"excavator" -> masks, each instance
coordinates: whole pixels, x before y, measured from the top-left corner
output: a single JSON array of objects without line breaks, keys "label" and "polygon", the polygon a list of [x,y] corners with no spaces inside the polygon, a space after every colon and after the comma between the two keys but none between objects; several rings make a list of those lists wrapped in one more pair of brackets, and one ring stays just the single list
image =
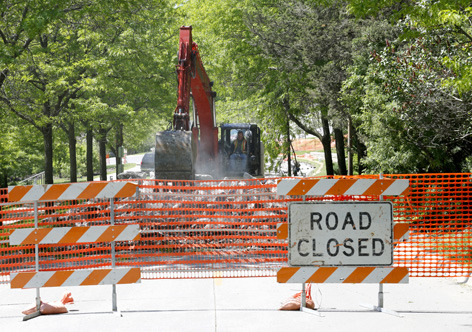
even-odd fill
[{"label": "excavator", "polygon": [[[180,31],[178,61],[176,68],[178,84],[178,96],[171,129],[156,134],[155,162],[155,178],[170,180],[192,180],[207,177],[218,179],[226,177],[235,178],[245,177],[249,174],[254,177],[264,177],[264,149],[261,139],[261,130],[256,124],[242,123],[221,125],[219,132],[216,122],[215,102],[216,94],[212,89],[213,84],[210,80],[203,65],[197,44],[192,40],[192,26],[181,26]],[[246,164],[238,169],[231,168],[229,162],[232,142],[240,131],[243,132],[246,142]],[[192,115],[189,109],[192,100]],[[220,139],[217,138],[220,131]]]}]

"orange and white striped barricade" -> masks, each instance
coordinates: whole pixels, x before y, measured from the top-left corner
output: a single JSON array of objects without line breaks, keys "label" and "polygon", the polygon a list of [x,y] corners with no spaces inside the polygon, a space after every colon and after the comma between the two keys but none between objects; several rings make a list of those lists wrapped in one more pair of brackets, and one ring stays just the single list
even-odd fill
[{"label": "orange and white striped barricade", "polygon": [[406,195],[409,191],[409,180],[399,179],[283,179],[278,182],[277,191],[277,195],[300,196],[310,195],[315,196],[326,196],[331,195],[339,196],[343,195],[356,196],[391,196]]},{"label": "orange and white striped barricade", "polygon": [[[9,235],[9,241],[11,245],[35,244],[35,272],[26,272],[10,273],[11,288],[36,288],[36,312],[30,315],[25,316],[24,320],[36,317],[40,314],[40,287],[46,287],[112,284],[112,310],[117,312],[116,289],[116,284],[140,282],[140,268],[115,269],[115,241],[131,241],[140,239],[139,224],[115,225],[114,204],[115,198],[125,198],[137,195],[139,190],[136,184],[128,182],[92,182],[90,183],[78,183],[31,186],[17,186],[9,187],[9,202],[34,202],[34,228],[16,229]],[[111,253],[112,269],[67,271],[39,271],[39,244],[65,244],[84,243],[86,242],[111,242]],[[51,201],[93,199],[104,199],[110,199],[110,225],[106,226],[72,227],[46,228],[38,228],[38,201]]]},{"label": "orange and white striped barricade", "polygon": [[[277,281],[281,283],[302,283],[302,311],[304,306],[304,283],[378,283],[380,288],[379,293],[379,306],[374,308],[379,311],[383,311],[383,283],[409,283],[409,273],[407,268],[393,266],[393,243],[408,239],[408,224],[393,224],[393,208],[391,202],[382,202],[383,196],[393,196],[404,195],[409,192],[409,180],[379,179],[282,179],[277,186],[277,195],[305,196],[379,196],[380,202],[361,202],[357,201],[305,203],[295,202],[289,204],[288,223],[277,225],[277,238],[282,239],[289,239],[289,267],[282,267],[277,274]],[[344,251],[339,250],[344,246]]]}]

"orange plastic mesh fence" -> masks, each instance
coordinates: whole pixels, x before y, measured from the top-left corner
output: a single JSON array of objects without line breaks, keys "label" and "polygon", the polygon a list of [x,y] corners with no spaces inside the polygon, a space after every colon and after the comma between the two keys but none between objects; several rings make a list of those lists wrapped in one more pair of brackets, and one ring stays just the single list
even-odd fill
[{"label": "orange plastic mesh fence", "polygon": [[472,174],[460,174],[434,174],[390,175],[385,177],[398,179],[402,178],[409,179],[411,191],[409,195],[395,198],[394,203],[394,221],[401,223],[408,223],[410,231],[409,240],[398,244],[394,252],[395,265],[409,267],[410,276],[470,276],[472,272]]},{"label": "orange plastic mesh fence", "polygon": [[[141,231],[141,241],[116,242],[116,266],[142,267],[142,279],[265,276],[275,276],[278,269],[287,265],[287,241],[276,239],[276,224],[287,222],[287,212],[288,202],[302,200],[302,197],[276,196],[277,179],[259,179],[255,180],[193,181],[165,182],[154,180],[133,180],[139,183],[140,191],[139,197],[115,200],[114,216],[116,224],[139,223]],[[430,276],[469,276],[472,269],[471,219],[472,209],[472,174],[423,174],[419,175],[384,175],[385,178],[409,178],[411,190],[409,196],[391,197],[382,197],[394,203],[394,222],[410,224],[410,236],[408,241],[396,243],[394,254],[394,265],[409,267],[411,277]],[[35,267],[34,245],[10,246],[7,238],[15,228],[34,227],[34,211],[33,204],[2,203],[0,214],[0,283],[8,282],[10,272],[23,271],[33,271]],[[57,270],[111,267],[111,243],[80,243],[64,245],[39,245],[39,270]],[[93,200],[38,203],[39,227],[110,225],[110,200]],[[306,200],[379,200],[377,196],[328,196],[324,197],[306,197]],[[8,193],[3,188],[0,192],[0,198],[4,203]],[[359,176],[358,178],[370,178],[379,176]]]}]

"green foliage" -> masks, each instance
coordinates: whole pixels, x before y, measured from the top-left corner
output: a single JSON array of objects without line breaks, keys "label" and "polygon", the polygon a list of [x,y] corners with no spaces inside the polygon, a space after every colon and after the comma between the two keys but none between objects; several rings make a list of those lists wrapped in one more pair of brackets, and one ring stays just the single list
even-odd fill
[{"label": "green foliage", "polygon": [[470,93],[458,94],[453,87],[444,84],[446,80],[454,79],[456,73],[448,67],[445,59],[458,53],[460,49],[454,48],[449,31],[439,29],[422,35],[416,39],[404,41],[400,38],[395,41],[386,41],[386,47],[378,51],[374,50],[370,53],[372,61],[364,72],[356,72],[360,67],[352,69],[353,75],[345,83],[345,103],[354,109],[361,109],[352,113],[361,124],[359,128],[363,134],[369,153],[365,163],[370,172],[406,173],[417,172],[458,172],[466,169],[466,159],[472,152],[472,123],[470,119],[469,108],[471,97]]},{"label": "green foliage", "polygon": [[449,38],[450,46],[456,48],[457,52],[454,57],[448,57],[443,63],[455,72],[455,76],[444,81],[443,84],[451,87],[460,93],[464,93],[472,90],[472,85],[470,48],[472,41],[472,27],[470,17],[471,17],[472,9],[470,1],[464,0],[437,0],[407,1],[394,0],[372,1],[349,0],[351,12],[361,17],[370,16],[383,15],[396,23],[399,19],[406,22],[403,38],[416,38],[422,34],[436,34],[439,29],[445,37]]},{"label": "green foliage", "polygon": [[[166,0],[116,2],[112,0],[98,1],[32,1],[1,2],[0,10],[3,14],[0,21],[0,84],[3,88],[0,94],[0,100],[10,113],[4,116],[16,116],[31,124],[46,138],[54,130],[60,127],[67,131],[71,124],[77,129],[87,129],[79,126],[80,122],[93,126],[97,132],[99,127],[115,128],[124,124],[127,131],[134,131],[134,141],[144,140],[151,135],[145,129],[154,131],[163,112],[172,113],[175,92],[173,66],[175,55],[171,47],[177,44],[173,38],[178,33],[174,4]],[[56,166],[65,169],[67,154],[56,148],[57,157],[53,160]]]},{"label": "green foliage", "polygon": [[10,117],[6,116],[4,111],[0,110],[0,181],[2,187],[12,184],[32,174],[39,173],[42,169],[42,155],[41,144],[36,135],[32,134],[34,129],[30,126],[20,121],[16,121]]},{"label": "green foliage", "polygon": [[273,160],[286,151],[288,117],[321,138],[321,124],[344,128],[347,118],[351,118],[359,141],[369,148],[365,164],[370,172],[470,171],[472,126],[469,113],[472,89],[471,47],[472,43],[471,3],[464,0],[349,0],[243,1],[219,0],[215,1],[195,0],[177,2],[173,0],[87,1],[56,0],[20,1],[7,0],[0,3],[0,171],[2,181],[16,179],[45,169],[39,164],[44,152],[41,141],[54,132],[54,173],[67,174],[70,166],[66,132],[74,127],[78,144],[77,154],[79,173],[83,173],[85,153],[82,139],[86,130],[92,128],[97,138],[98,132],[107,133],[108,150],[120,143],[120,131],[123,127],[124,144],[129,150],[148,151],[154,144],[154,133],[168,126],[176,101],[175,67],[180,25],[193,25],[193,38],[198,44],[205,67],[217,93],[217,122],[256,122],[261,126],[268,156]]}]

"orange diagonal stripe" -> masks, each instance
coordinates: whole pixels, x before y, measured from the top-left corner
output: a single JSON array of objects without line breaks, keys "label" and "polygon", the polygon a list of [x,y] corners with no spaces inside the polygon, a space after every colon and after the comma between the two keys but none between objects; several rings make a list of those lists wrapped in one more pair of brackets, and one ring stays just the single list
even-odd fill
[{"label": "orange diagonal stripe", "polygon": [[287,283],[287,281],[301,268],[297,267],[283,267],[285,268],[281,268],[277,273],[277,282],[280,283]]},{"label": "orange diagonal stripe", "polygon": [[305,282],[308,283],[324,283],[337,269],[337,267],[321,267],[317,269],[317,271]]},{"label": "orange diagonal stripe", "polygon": [[399,195],[406,195],[404,196],[409,195],[410,191],[410,186],[409,186]]},{"label": "orange diagonal stripe", "polygon": [[344,195],[344,193],[357,181],[354,179],[340,179],[324,194],[327,195]]},{"label": "orange diagonal stripe", "polygon": [[11,280],[10,284],[11,288],[22,288],[34,277],[36,273],[34,272],[22,272],[24,273],[19,273]]},{"label": "orange diagonal stripe", "polygon": [[45,201],[53,200],[57,200],[64,192],[66,190],[69,188],[70,184],[56,184],[58,185],[54,185],[50,186],[48,190],[41,196],[39,200]]},{"label": "orange diagonal stripe", "polygon": [[95,242],[108,242],[115,241],[115,240],[118,236],[118,235],[122,233],[126,227],[126,225],[117,225],[113,226],[110,226],[105,229],[103,233],[99,236]]},{"label": "orange diagonal stripe", "polygon": [[56,271],[43,286],[44,287],[57,287],[62,286],[62,284],[75,272],[73,271]]},{"label": "orange diagonal stripe", "polygon": [[133,268],[123,276],[117,283],[118,284],[124,284],[137,283],[140,278],[141,277],[139,268]]},{"label": "orange diagonal stripe", "polygon": [[277,228],[277,239],[287,239],[288,237],[288,224],[286,223],[282,224]]},{"label": "orange diagonal stripe", "polygon": [[374,269],[375,271],[375,267],[358,267],[342,282],[345,283],[361,283]]},{"label": "orange diagonal stripe", "polygon": [[392,184],[394,180],[388,179],[378,179],[362,194],[365,195],[382,195],[383,192]]},{"label": "orange diagonal stripe", "polygon": [[318,179],[311,179],[309,180],[299,180],[299,182],[286,194],[289,195],[306,195],[306,193],[320,180]]},{"label": "orange diagonal stripe", "polygon": [[36,229],[32,230],[28,236],[22,241],[21,245],[30,244],[39,244],[42,239],[49,233],[54,229],[52,228],[44,228],[40,229]]},{"label": "orange diagonal stripe", "polygon": [[21,200],[25,195],[33,186],[29,185],[30,186],[16,186],[11,189],[8,194],[8,198],[9,202],[14,202],[21,201]]},{"label": "orange diagonal stripe", "polygon": [[100,269],[96,270],[93,270],[84,280],[80,285],[97,285],[109,274],[111,270],[109,269]]},{"label": "orange diagonal stripe", "polygon": [[115,198],[124,198],[134,196],[132,195],[136,194],[136,185],[132,183],[126,183],[123,187],[115,196]]},{"label": "orange diagonal stripe", "polygon": [[392,271],[379,283],[398,283],[409,273],[408,268],[404,267],[397,267],[392,269]]},{"label": "orange diagonal stripe", "polygon": [[409,231],[409,224],[402,223],[400,224],[395,224],[394,227],[394,240],[397,241]]},{"label": "orange diagonal stripe", "polygon": [[91,183],[84,189],[82,193],[78,195],[77,199],[91,199],[96,197],[103,189],[107,184],[107,182],[97,182],[95,183]]},{"label": "orange diagonal stripe", "polygon": [[80,238],[89,230],[90,226],[85,226],[81,227],[71,227],[71,229],[57,242],[58,244],[63,243],[77,243]]}]

